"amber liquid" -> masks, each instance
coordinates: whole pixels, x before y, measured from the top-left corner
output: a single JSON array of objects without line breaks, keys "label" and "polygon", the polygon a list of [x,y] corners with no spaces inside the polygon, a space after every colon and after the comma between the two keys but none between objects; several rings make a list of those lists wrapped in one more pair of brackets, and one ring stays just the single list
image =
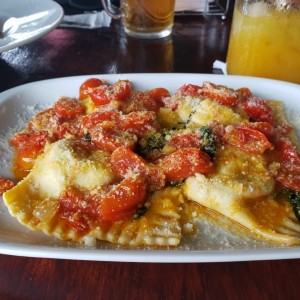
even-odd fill
[{"label": "amber liquid", "polygon": [[151,32],[158,32],[170,29],[173,25],[175,0],[122,0],[121,3],[123,12],[125,16],[123,21],[126,28],[133,32]]},{"label": "amber liquid", "polygon": [[[231,30],[229,46],[227,58],[227,70],[229,74],[256,76],[282,80],[300,84],[300,10],[284,11],[278,11],[267,8],[263,14],[262,9],[258,9],[250,15],[245,15],[241,10],[239,6],[236,6]],[[260,2],[255,5],[261,5]]]}]

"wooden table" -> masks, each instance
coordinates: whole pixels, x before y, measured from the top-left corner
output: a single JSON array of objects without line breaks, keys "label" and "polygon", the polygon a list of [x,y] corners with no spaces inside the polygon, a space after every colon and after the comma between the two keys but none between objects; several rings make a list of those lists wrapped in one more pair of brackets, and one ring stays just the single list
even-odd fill
[{"label": "wooden table", "polygon": [[[300,260],[290,260],[248,262],[192,263],[188,264],[178,263],[130,263],[79,261],[52,259],[17,257],[0,254],[0,299],[31,299],[169,299],[299,299],[298,292],[300,273]],[[230,18],[224,21],[217,17],[204,18],[198,17],[176,17],[173,34],[170,38],[152,41],[143,41],[126,37],[118,21],[114,21],[110,27],[94,30],[66,29],[57,29],[34,42],[0,54],[0,92],[25,83],[57,77],[91,74],[160,72],[219,73],[211,68],[214,60],[225,60],[230,26]]]}]

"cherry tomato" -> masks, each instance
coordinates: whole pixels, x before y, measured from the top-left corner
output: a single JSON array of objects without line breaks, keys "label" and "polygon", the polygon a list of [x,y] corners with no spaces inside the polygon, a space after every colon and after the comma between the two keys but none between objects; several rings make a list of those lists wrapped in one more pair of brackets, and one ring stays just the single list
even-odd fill
[{"label": "cherry tomato", "polygon": [[296,148],[288,139],[283,138],[277,143],[276,148],[277,152],[278,150],[279,158],[279,163],[280,161],[282,167],[286,169],[290,172],[292,172],[296,169],[296,172],[300,174],[300,157],[298,152]]},{"label": "cherry tomato", "polygon": [[101,86],[103,83],[100,79],[96,78],[89,78],[81,84],[79,91],[79,97],[81,100],[85,99],[89,96],[89,92],[94,88]]},{"label": "cherry tomato", "polygon": [[149,164],[148,163],[147,169],[146,182],[147,186],[147,190],[152,191],[158,190],[164,187],[165,185],[166,177],[163,170],[160,166]]},{"label": "cherry tomato", "polygon": [[240,88],[235,91],[239,94],[238,95],[241,100],[241,101],[246,100],[252,97],[253,97],[253,95],[250,89],[245,87],[241,88]]},{"label": "cherry tomato", "polygon": [[104,221],[109,221],[114,222],[123,219],[127,217],[133,213],[135,208],[142,203],[145,197],[146,193],[146,186],[143,177],[134,175],[126,178],[114,188],[103,197],[98,208],[100,214]]},{"label": "cherry tomato", "polygon": [[197,173],[205,174],[210,173],[214,170],[213,164],[210,159],[209,155],[196,148],[187,148],[183,149],[178,149],[169,155],[165,157],[161,160],[159,164],[162,168],[166,176],[166,181],[181,181]]},{"label": "cherry tomato", "polygon": [[132,112],[122,118],[120,122],[119,127],[121,130],[124,130],[136,135],[139,137],[142,137],[153,132],[157,130],[159,126],[156,120],[156,116],[154,112],[146,111],[139,111],[137,112]]},{"label": "cherry tomato", "polygon": [[53,133],[54,137],[58,139],[62,139],[67,135],[72,135],[76,137],[79,137],[83,135],[82,128],[81,130],[80,121],[77,119],[73,119],[75,120],[69,120],[68,122],[64,122],[58,126],[57,125],[54,129],[53,127]]},{"label": "cherry tomato", "polygon": [[281,124],[279,125],[281,126],[277,126],[274,131],[275,131],[275,134],[278,138],[286,136],[290,134],[293,130],[293,126],[287,123],[283,123]]},{"label": "cherry tomato", "polygon": [[113,100],[111,93],[110,95],[109,87],[106,85],[102,85],[100,86],[95,88],[89,91],[89,93],[88,93],[91,98],[91,99],[96,106],[100,106],[105,105],[109,103]]},{"label": "cherry tomato", "polygon": [[131,85],[129,81],[127,80],[119,80],[114,84],[110,86],[106,85],[102,85],[91,90],[90,89],[88,93],[91,98],[93,102],[96,106],[100,106],[105,105],[109,103],[114,100],[121,101],[127,100],[130,96],[131,92]]},{"label": "cherry tomato", "polygon": [[176,94],[184,96],[190,96],[194,97],[201,96],[202,94],[202,88],[200,86],[191,84],[186,84],[184,85],[176,91]]},{"label": "cherry tomato", "polygon": [[82,126],[87,129],[90,129],[95,127],[105,121],[108,121],[115,122],[117,125],[120,121],[120,115],[118,112],[110,110],[105,110],[103,111],[96,111],[84,116],[83,117],[81,121]]},{"label": "cherry tomato", "polygon": [[[63,195],[59,198],[60,202],[60,206],[62,210],[73,212],[81,211],[82,213],[87,214],[91,216],[96,217],[98,216],[97,212],[97,208],[99,203],[97,203],[97,199],[88,194],[86,194],[78,189],[78,188],[70,186],[66,190]],[[99,197],[98,202],[100,201]]]},{"label": "cherry tomato", "polygon": [[33,117],[29,123],[28,128],[31,131],[48,131],[49,135],[53,135],[53,130],[62,124],[63,121],[62,121],[60,116],[55,112],[53,108],[49,108],[39,113],[35,116]]},{"label": "cherry tomato", "polygon": [[126,101],[122,101],[121,110],[126,114],[130,113],[131,112],[136,112],[143,111],[141,112],[150,111],[156,112],[158,109],[158,104],[156,100],[151,97],[148,93],[139,91],[134,91]]},{"label": "cherry tomato", "polygon": [[250,154],[258,154],[256,155],[262,154],[268,149],[273,149],[272,145],[267,138],[263,133],[257,130],[243,126],[237,126],[225,131],[225,138],[226,142],[231,145],[236,147],[241,150]]},{"label": "cherry tomato", "polygon": [[13,188],[15,184],[14,183],[14,182],[8,179],[4,178],[1,178],[0,176],[0,196],[2,196],[4,192],[5,192]]},{"label": "cherry tomato", "polygon": [[272,138],[274,135],[274,129],[273,125],[267,122],[246,122],[240,125],[240,127],[242,127],[251,128],[259,131],[266,135],[268,138]]},{"label": "cherry tomato", "polygon": [[131,173],[138,174],[144,176],[146,175],[146,171],[147,167],[146,166],[147,162],[141,157],[140,156],[129,149],[125,147],[119,147],[112,152],[110,160],[114,169],[121,177],[125,177],[127,174]]},{"label": "cherry tomato", "polygon": [[99,219],[99,215],[97,209],[100,202],[100,197],[96,199],[74,187],[68,187],[63,195],[61,195],[59,199],[60,203],[59,212],[59,217],[65,221],[71,228],[78,232],[89,230],[91,221]]},{"label": "cherry tomato", "polygon": [[171,138],[168,142],[169,145],[176,148],[187,148],[191,147],[198,148],[200,147],[200,136],[194,133],[190,133],[192,134],[181,134],[171,137]]},{"label": "cherry tomato", "polygon": [[48,133],[44,131],[39,132],[21,133],[17,133],[10,142],[16,149],[16,162],[18,167],[24,170],[30,170],[33,166],[33,164],[37,156],[42,153],[43,150],[48,139]]},{"label": "cherry tomato", "polygon": [[163,101],[164,98],[170,97],[170,93],[167,89],[159,87],[160,88],[155,88],[149,91],[148,94],[152,99],[154,99],[159,106],[164,106]]},{"label": "cherry tomato", "polygon": [[238,103],[238,93],[235,91],[227,87],[220,85],[216,85],[212,83],[208,82],[204,82],[202,86],[203,91],[203,95],[224,105],[228,105],[232,106]]},{"label": "cherry tomato", "polygon": [[90,131],[90,134],[92,142],[100,148],[109,152],[113,152],[116,148],[124,146],[125,147],[127,147],[131,149],[133,148],[137,140],[136,136],[128,132],[112,127],[108,128],[98,127]]},{"label": "cherry tomato", "polygon": [[31,170],[37,157],[41,152],[39,148],[31,147],[32,148],[25,149],[20,152],[17,153],[16,158],[16,164],[18,168],[25,170]]},{"label": "cherry tomato", "polygon": [[110,87],[111,92],[115,100],[122,101],[126,100],[130,97],[131,91],[131,83],[127,80],[118,80],[117,82]]},{"label": "cherry tomato", "polygon": [[57,114],[67,120],[77,117],[83,114],[84,112],[84,108],[80,102],[76,99],[68,98],[60,98],[54,105],[53,109]]},{"label": "cherry tomato", "polygon": [[289,172],[285,171],[280,171],[276,179],[280,184],[286,188],[299,192],[300,192],[300,174],[290,174]]},{"label": "cherry tomato", "polygon": [[289,189],[300,192],[300,156],[296,148],[289,140],[285,138],[281,138],[278,142],[275,149],[277,153],[278,157],[278,161],[280,162],[280,168],[277,175],[276,180],[283,186]]},{"label": "cherry tomato", "polygon": [[251,97],[246,101],[241,103],[241,107],[249,117],[252,121],[265,122],[267,122],[273,125],[274,123],[273,117],[273,113],[272,109],[266,102],[259,98],[255,97]]}]

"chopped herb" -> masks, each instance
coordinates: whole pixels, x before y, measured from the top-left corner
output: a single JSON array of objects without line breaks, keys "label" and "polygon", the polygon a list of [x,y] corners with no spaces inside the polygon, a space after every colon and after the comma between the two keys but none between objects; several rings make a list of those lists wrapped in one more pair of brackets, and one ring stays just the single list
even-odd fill
[{"label": "chopped herb", "polygon": [[299,222],[300,222],[300,192],[289,190],[288,194],[288,198],[291,205],[292,205],[293,211],[295,215]]},{"label": "chopped herb", "polygon": [[165,145],[165,141],[164,136],[160,133],[156,133],[148,136],[147,137],[140,140],[136,152],[142,156],[143,156],[147,155],[150,151],[162,149]]},{"label": "chopped herb", "polygon": [[90,142],[91,141],[91,137],[89,133],[86,133],[86,134],[82,136],[82,139],[85,141]]},{"label": "chopped herb", "polygon": [[186,129],[186,124],[188,123],[184,122],[180,122],[176,125],[177,126],[173,128],[174,130],[185,129]]},{"label": "chopped herb", "polygon": [[200,143],[201,147],[200,145],[201,152],[202,151],[206,153],[212,158],[214,157],[216,151],[217,145],[217,140],[215,135],[214,135],[209,127],[203,126],[198,131],[201,137]]},{"label": "chopped herb", "polygon": [[140,218],[141,216],[145,215],[146,211],[147,213],[147,208],[144,206],[140,207],[136,210],[136,211],[133,217],[134,220],[136,220]]},{"label": "chopped herb", "polygon": [[182,184],[182,182],[178,181],[170,181],[170,183],[169,181],[167,185],[173,187],[180,187]]}]

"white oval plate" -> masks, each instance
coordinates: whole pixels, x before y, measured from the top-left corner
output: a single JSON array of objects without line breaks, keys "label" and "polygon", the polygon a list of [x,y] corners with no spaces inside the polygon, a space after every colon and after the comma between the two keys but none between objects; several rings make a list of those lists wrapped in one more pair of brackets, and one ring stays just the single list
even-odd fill
[{"label": "white oval plate", "polygon": [[[267,244],[250,239],[237,237],[221,229],[206,221],[199,223],[199,234],[190,238],[185,238],[181,246],[176,249],[163,250],[143,249],[131,249],[119,247],[100,241],[95,248],[88,247],[58,240],[40,233],[30,231],[18,223],[16,219],[11,217],[1,200],[0,207],[0,253],[5,254],[33,257],[58,258],[84,260],[108,261],[147,262],[213,262],[282,259],[300,258],[300,247],[287,247],[283,248],[276,245]],[[188,83],[201,85],[203,81],[210,81],[214,83],[226,85],[233,88],[248,87],[259,97],[284,101],[291,122],[296,121],[300,113],[300,85],[265,79],[249,77],[197,74],[114,74],[112,75],[95,75],[53,79],[23,85],[6,91],[0,94],[0,176],[12,176],[9,172],[12,152],[8,150],[8,136],[17,130],[21,129],[24,120],[37,111],[36,107],[43,109],[47,105],[52,104],[59,96],[67,96],[74,97],[78,96],[79,86],[86,78],[95,77],[107,80],[112,83],[120,79],[128,79],[133,82],[135,89],[142,90],[158,87],[167,87],[172,93],[184,84]]]},{"label": "white oval plate", "polygon": [[[63,17],[64,13],[62,7],[57,3],[51,0],[1,0],[0,5],[0,52],[6,51],[33,41],[54,29],[59,24]],[[4,27],[4,34],[1,33],[3,25]]]}]

